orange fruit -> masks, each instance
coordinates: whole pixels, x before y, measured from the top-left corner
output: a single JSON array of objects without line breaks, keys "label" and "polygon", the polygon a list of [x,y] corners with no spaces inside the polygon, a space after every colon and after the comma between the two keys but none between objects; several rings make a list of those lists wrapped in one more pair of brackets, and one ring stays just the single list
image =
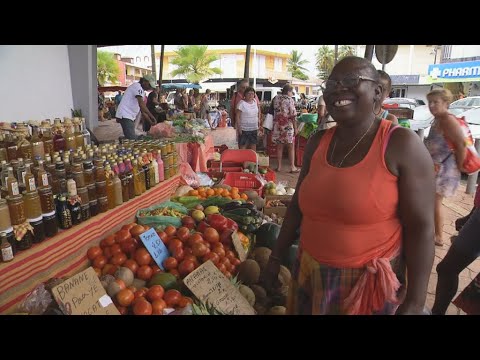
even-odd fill
[{"label": "orange fruit", "polygon": [[248,200],[248,196],[244,193],[243,192],[240,196],[242,199],[247,200]]},{"label": "orange fruit", "polygon": [[215,191],[212,189],[208,189],[206,192],[206,193],[208,196],[212,196],[215,195]]}]

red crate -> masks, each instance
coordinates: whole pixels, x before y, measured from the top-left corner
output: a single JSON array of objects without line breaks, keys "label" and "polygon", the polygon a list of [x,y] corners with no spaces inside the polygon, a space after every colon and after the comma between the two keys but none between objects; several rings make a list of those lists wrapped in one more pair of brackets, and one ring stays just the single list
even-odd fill
[{"label": "red crate", "polygon": [[258,168],[263,168],[267,169],[267,173],[263,175],[262,175],[265,179],[266,181],[270,181],[275,182],[276,180],[276,176],[275,172],[271,169],[267,167],[260,167]]},{"label": "red crate", "polygon": [[257,179],[255,174],[230,172],[225,174],[225,178],[224,179],[223,184],[238,188],[239,192],[243,192],[247,190],[253,190],[257,192],[261,197],[263,187],[262,183]]},{"label": "red crate", "polygon": [[304,149],[298,148],[296,148],[295,151],[295,166],[300,167],[302,166],[303,161]]}]

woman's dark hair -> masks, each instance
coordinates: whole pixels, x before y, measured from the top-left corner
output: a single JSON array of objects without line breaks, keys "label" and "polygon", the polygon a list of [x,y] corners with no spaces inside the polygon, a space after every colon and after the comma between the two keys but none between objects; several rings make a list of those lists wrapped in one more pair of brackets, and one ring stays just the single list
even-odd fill
[{"label": "woman's dark hair", "polygon": [[392,84],[391,77],[385,71],[378,69],[380,70],[377,70],[379,77],[380,81],[385,82],[386,85],[388,90],[390,90],[392,86]]},{"label": "woman's dark hair", "polygon": [[255,95],[255,89],[252,87],[248,86],[244,91],[244,95],[249,92],[253,92]]},{"label": "woman's dark hair", "polygon": [[306,99],[306,95],[303,93],[300,94],[301,99]]},{"label": "woman's dark hair", "polygon": [[293,93],[293,86],[289,84],[286,84],[282,89],[282,95],[287,95],[289,91],[292,91]]}]

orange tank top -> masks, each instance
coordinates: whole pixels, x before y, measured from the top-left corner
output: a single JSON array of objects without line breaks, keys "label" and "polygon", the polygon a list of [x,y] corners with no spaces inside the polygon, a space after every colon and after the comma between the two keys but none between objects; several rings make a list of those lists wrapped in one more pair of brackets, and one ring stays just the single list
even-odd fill
[{"label": "orange tank top", "polygon": [[366,156],[354,166],[343,168],[338,168],[328,164],[326,155],[336,127],[327,130],[312,158],[309,172],[302,183],[299,192],[299,204],[303,215],[300,236],[301,246],[318,262],[338,268],[361,268],[372,260],[380,258],[390,258],[398,254],[402,237],[402,229],[398,214],[398,192],[397,177],[390,173],[385,163],[384,152],[392,122],[382,119],[373,142]]}]

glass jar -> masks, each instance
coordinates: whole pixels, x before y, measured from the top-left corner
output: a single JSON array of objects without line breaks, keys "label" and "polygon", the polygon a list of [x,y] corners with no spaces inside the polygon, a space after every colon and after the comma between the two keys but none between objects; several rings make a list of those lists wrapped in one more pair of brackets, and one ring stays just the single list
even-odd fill
[{"label": "glass jar", "polygon": [[164,142],[164,143],[161,144],[160,148],[161,152],[161,156],[163,157],[167,155],[168,153],[168,144]]},{"label": "glass jar", "polygon": [[82,188],[86,186],[84,175],[83,171],[72,171],[72,176],[74,181],[75,181],[77,188]]},{"label": "glass jar", "polygon": [[11,224],[9,208],[5,199],[0,199],[0,232],[6,232],[7,230],[11,228]]},{"label": "glass jar", "polygon": [[173,156],[173,165],[177,165],[178,163],[178,153],[175,151],[172,156]]},{"label": "glass jar", "polygon": [[26,217],[29,219],[37,219],[37,218],[42,216],[42,211],[40,199],[39,195],[37,191],[32,191],[34,192],[24,192],[23,195]]},{"label": "glass jar", "polygon": [[28,219],[28,221],[33,228],[33,243],[38,243],[42,242],[45,238],[46,237],[44,227],[42,214],[38,217],[33,219]]},{"label": "glass jar", "polygon": [[58,226],[57,219],[55,211],[45,214],[43,214],[43,220],[45,235],[48,237],[52,237],[58,233]]},{"label": "glass jar", "polygon": [[53,193],[51,186],[47,186],[43,187],[39,187],[38,189],[38,193],[40,197],[40,201],[43,214],[44,213],[50,213],[55,210],[55,206],[54,202]]},{"label": "glass jar", "polygon": [[90,201],[98,199],[97,198],[96,187],[95,183],[93,184],[87,185],[88,195]]},{"label": "glass jar", "polygon": [[86,220],[90,219],[91,215],[90,212],[90,208],[89,203],[85,203],[87,204],[81,205],[81,211],[82,221],[86,221]]},{"label": "glass jar", "polygon": [[79,195],[81,199],[81,205],[88,204],[90,200],[89,201],[88,191],[87,187],[82,187],[84,188],[77,188],[77,194]]},{"label": "glass jar", "polygon": [[98,198],[107,196],[106,181],[100,181],[102,182],[97,182],[95,183],[96,189],[96,197]]},{"label": "glass jar", "polygon": [[7,196],[7,200],[11,221],[12,225],[17,225],[21,224],[25,222],[27,218],[26,217],[24,203],[23,199],[21,195],[16,195],[18,196]]},{"label": "glass jar", "polygon": [[3,232],[6,234],[7,240],[10,244],[12,247],[13,255],[15,255],[17,251],[17,242],[13,231],[13,227],[11,227],[9,228],[4,230]]},{"label": "glass jar", "polygon": [[106,179],[105,170],[102,163],[102,165],[94,167],[94,173],[95,181],[99,182],[107,180]]},{"label": "glass jar", "polygon": [[95,183],[95,181],[93,169],[85,169],[84,172],[84,178],[86,185],[90,185]]},{"label": "glass jar", "polygon": [[98,201],[96,199],[89,202],[90,209],[90,213],[91,217],[98,215],[99,211],[98,205]]},{"label": "glass jar", "polygon": [[105,196],[98,198],[98,211],[101,213],[105,212],[109,210],[108,198]]},{"label": "glass jar", "polygon": [[62,195],[57,199],[56,213],[58,221],[58,223],[61,229],[68,229],[72,227],[72,223],[71,214],[67,204],[66,196]]},{"label": "glass jar", "polygon": [[164,169],[164,176],[165,180],[169,179],[170,177],[170,166],[166,166]]},{"label": "glass jar", "polygon": [[17,251],[25,250],[31,248],[33,240],[33,235],[30,231],[26,231],[26,232],[22,238],[21,240],[16,239],[16,247]]}]

